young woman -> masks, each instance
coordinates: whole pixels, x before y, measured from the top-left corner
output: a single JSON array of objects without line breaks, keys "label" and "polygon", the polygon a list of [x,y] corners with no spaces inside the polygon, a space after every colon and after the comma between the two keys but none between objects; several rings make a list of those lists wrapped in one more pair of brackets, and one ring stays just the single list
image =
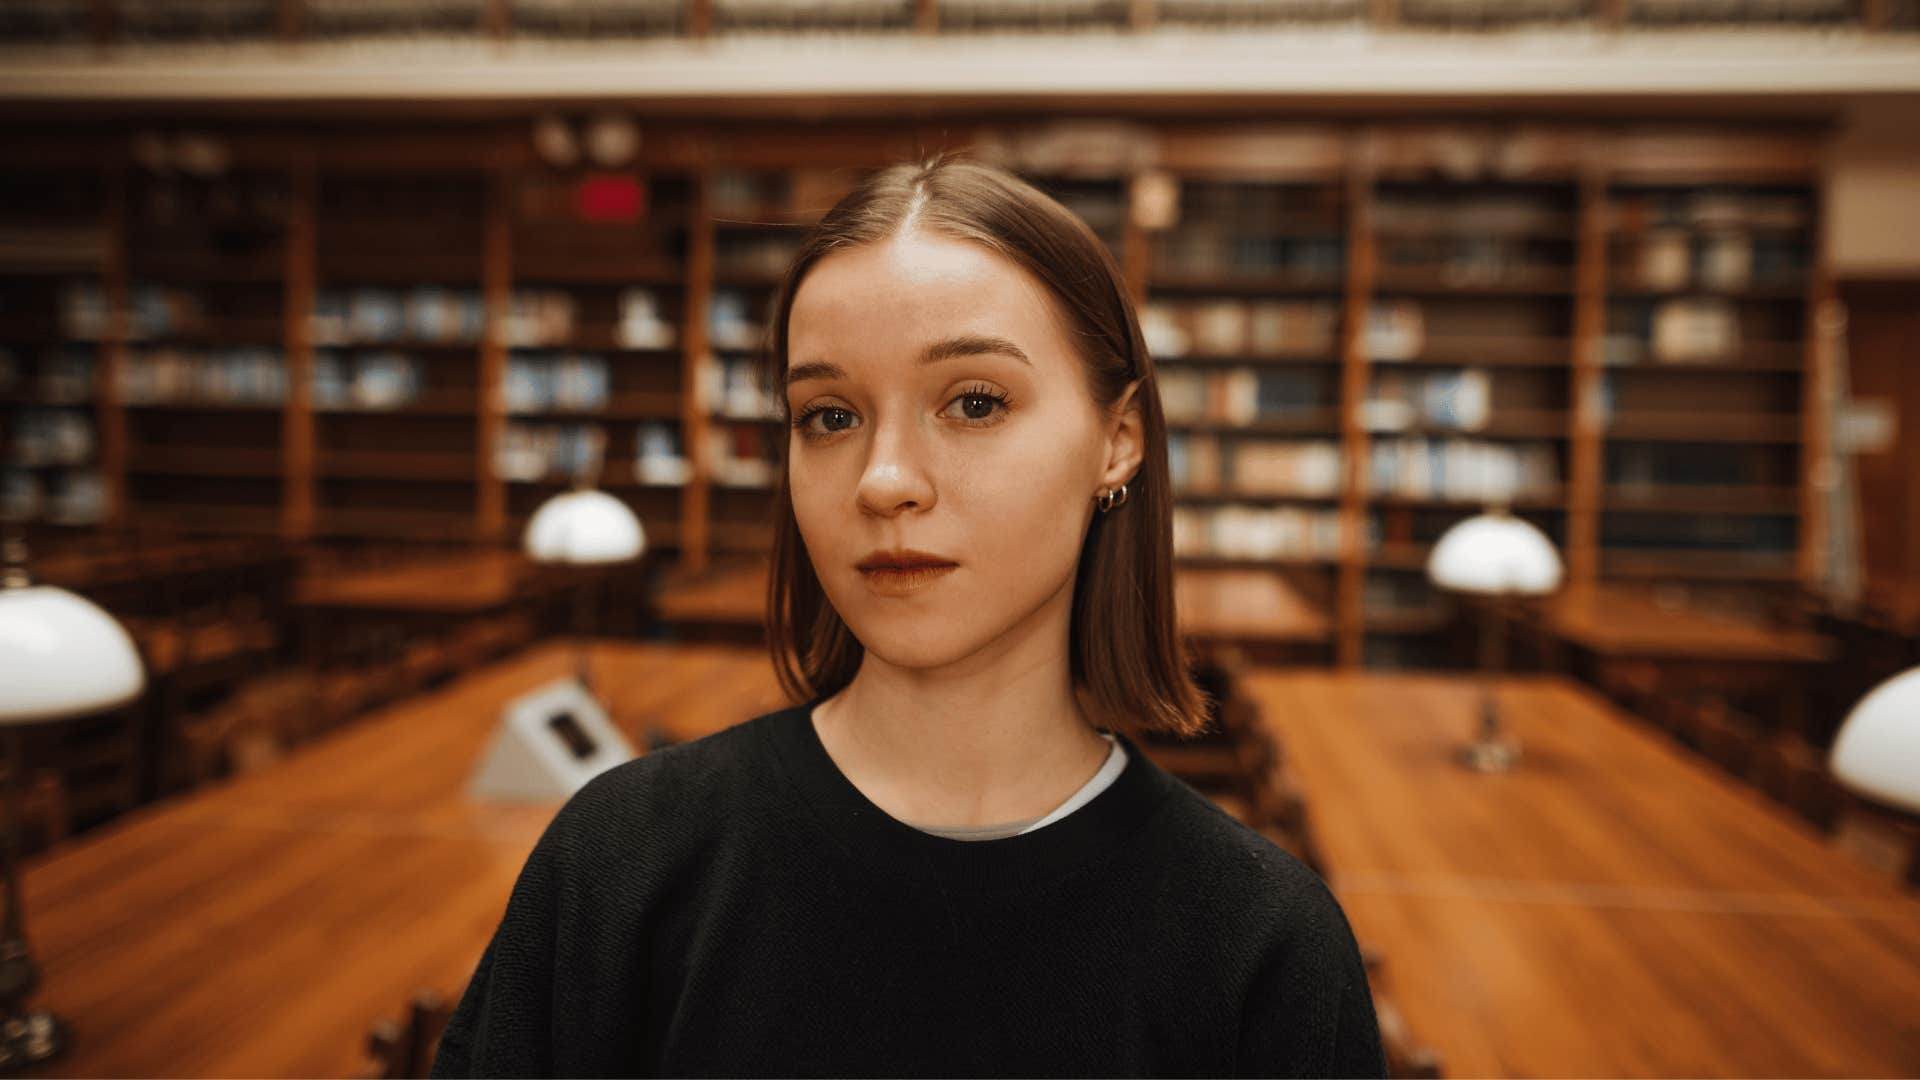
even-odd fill
[{"label": "young woman", "polygon": [[1113,259],[1084,223],[1036,188],[997,168],[945,155],[876,172],[823,218],[778,291],[767,366],[792,425],[778,492],[768,619],[776,671],[794,706],[603,772],[564,805],[526,862],[502,920],[443,1037],[432,1075],[1385,1075],[1366,972],[1342,909],[1313,872],[1144,757],[1127,732],[1196,732],[1206,715],[1174,630],[1166,431],[1135,313]]}]

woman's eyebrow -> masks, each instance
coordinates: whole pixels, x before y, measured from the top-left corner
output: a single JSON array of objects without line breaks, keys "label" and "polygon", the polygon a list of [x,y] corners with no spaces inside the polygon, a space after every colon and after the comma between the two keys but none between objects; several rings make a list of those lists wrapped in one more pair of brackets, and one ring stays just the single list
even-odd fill
[{"label": "woman's eyebrow", "polygon": [[[1012,341],[1002,337],[986,335],[961,335],[930,344],[922,352],[918,362],[923,365],[963,356],[996,354],[1009,357],[1031,366],[1031,359]],[[812,361],[789,367],[786,383],[790,385],[810,379],[846,379],[846,370],[828,361]]]}]

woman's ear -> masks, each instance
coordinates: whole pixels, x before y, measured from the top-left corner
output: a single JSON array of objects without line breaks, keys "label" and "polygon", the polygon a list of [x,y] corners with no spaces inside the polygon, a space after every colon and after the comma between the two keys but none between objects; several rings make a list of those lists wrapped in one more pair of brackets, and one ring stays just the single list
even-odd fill
[{"label": "woman's ear", "polygon": [[1144,457],[1144,414],[1137,396],[1147,377],[1142,376],[1131,383],[1120,397],[1108,426],[1106,465],[1102,475],[1102,484],[1110,488],[1131,482]]}]

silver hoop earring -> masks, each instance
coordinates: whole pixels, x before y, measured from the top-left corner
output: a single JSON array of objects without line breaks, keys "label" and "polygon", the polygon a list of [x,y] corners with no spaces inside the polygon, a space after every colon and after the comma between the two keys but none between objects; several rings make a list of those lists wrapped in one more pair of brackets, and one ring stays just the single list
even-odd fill
[{"label": "silver hoop earring", "polygon": [[1103,489],[1102,493],[1096,498],[1101,512],[1110,512],[1114,507],[1124,504],[1128,494],[1127,485],[1123,483],[1118,489]]}]

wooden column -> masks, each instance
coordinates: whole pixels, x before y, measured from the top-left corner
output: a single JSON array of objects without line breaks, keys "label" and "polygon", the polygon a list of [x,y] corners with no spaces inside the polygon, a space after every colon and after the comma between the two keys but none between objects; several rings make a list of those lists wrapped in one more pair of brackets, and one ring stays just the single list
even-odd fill
[{"label": "wooden column", "polygon": [[713,168],[710,157],[698,167],[694,180],[688,227],[688,258],[684,276],[685,300],[681,332],[683,369],[682,422],[685,449],[692,466],[691,477],[682,492],[681,565],[689,573],[700,573],[708,567],[711,544],[710,527],[711,464],[707,450],[709,423],[707,407],[700,394],[701,374],[709,348],[708,330],[715,261],[715,234],[712,211]]},{"label": "wooden column", "polygon": [[1367,391],[1369,362],[1366,331],[1375,275],[1375,246],[1371,220],[1374,177],[1373,132],[1364,128],[1354,134],[1348,157],[1346,180],[1346,273],[1340,341],[1341,373],[1340,427],[1345,473],[1340,496],[1341,543],[1337,571],[1334,630],[1336,664],[1349,668],[1358,666],[1363,658],[1365,632],[1363,598],[1367,567],[1365,528],[1370,446],[1367,434],[1360,424],[1360,407]]},{"label": "wooden column", "polygon": [[94,387],[99,444],[99,467],[105,494],[105,521],[112,527],[125,528],[130,522],[127,489],[127,419],[121,396],[121,373],[126,363],[129,310],[129,225],[132,171],[123,146],[106,169],[105,260],[102,268],[102,293],[108,319],[99,349]]},{"label": "wooden column", "polygon": [[1604,422],[1601,414],[1608,240],[1606,171],[1604,163],[1605,138],[1601,136],[1588,144],[1583,153],[1578,184],[1577,234],[1571,375],[1569,473],[1564,494],[1567,508],[1566,587],[1577,592],[1589,591],[1599,576],[1599,524],[1604,492]]},{"label": "wooden column", "polygon": [[512,174],[502,165],[492,162],[489,167],[482,256],[482,301],[486,315],[479,357],[476,427],[476,533],[483,542],[499,542],[506,538],[506,486],[495,470],[495,454],[506,424],[501,385],[506,365],[505,318],[510,301],[512,273]]},{"label": "wooden column", "polygon": [[282,501],[282,537],[297,542],[311,536],[314,526],[316,499],[315,424],[311,395],[312,363],[311,319],[315,301],[317,169],[312,154],[302,153],[289,171],[290,187],[289,218],[286,224],[283,310],[287,396],[283,420]]}]

